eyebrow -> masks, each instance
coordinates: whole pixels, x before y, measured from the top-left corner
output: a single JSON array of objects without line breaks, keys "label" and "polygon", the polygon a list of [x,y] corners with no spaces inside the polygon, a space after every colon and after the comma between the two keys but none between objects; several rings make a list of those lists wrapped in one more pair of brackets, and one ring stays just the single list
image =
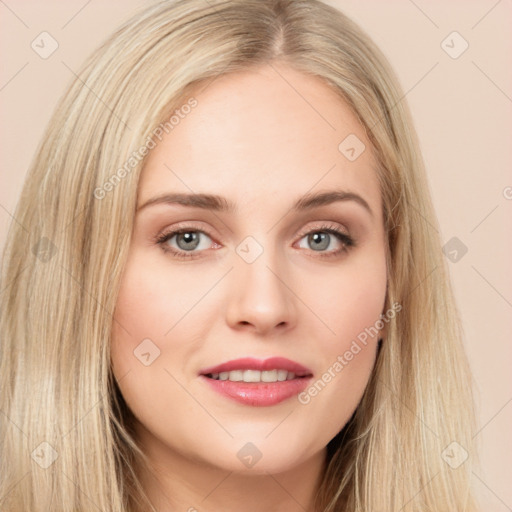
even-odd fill
[{"label": "eyebrow", "polygon": [[[165,204],[170,205],[178,204],[183,206],[227,213],[237,212],[237,208],[236,204],[219,195],[199,193],[169,193],[151,198],[137,208],[137,213],[150,206]],[[351,201],[355,202],[364,208],[373,217],[374,215],[368,203],[364,198],[357,194],[352,192],[340,190],[332,190],[328,191],[315,193],[307,193],[296,201],[291,209],[296,212],[309,210],[337,202]]]}]

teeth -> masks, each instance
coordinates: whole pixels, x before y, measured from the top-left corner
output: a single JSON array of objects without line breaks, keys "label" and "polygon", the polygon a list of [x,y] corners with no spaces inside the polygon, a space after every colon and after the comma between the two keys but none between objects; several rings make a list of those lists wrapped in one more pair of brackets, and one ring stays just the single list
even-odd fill
[{"label": "teeth", "polygon": [[277,379],[278,381],[282,381],[286,380],[288,372],[285,370],[278,370],[277,373]]},{"label": "teeth", "polygon": [[228,372],[212,373],[211,378],[218,380],[227,380],[235,382],[239,382],[242,381],[248,383],[254,383],[263,382],[267,383],[280,382],[287,380],[291,380],[295,378],[295,373],[280,369],[276,369],[272,370],[261,371],[255,370],[236,370]]},{"label": "teeth", "polygon": [[244,372],[241,370],[234,370],[236,371],[227,372],[228,374],[228,379],[231,381],[240,381],[244,380]]},{"label": "teeth", "polygon": [[261,382],[261,371],[253,370],[245,370],[243,373],[243,381],[246,382]]},{"label": "teeth", "polygon": [[270,371],[262,371],[261,374],[261,381],[264,382],[275,382],[278,380],[277,377],[277,370],[272,370]]}]

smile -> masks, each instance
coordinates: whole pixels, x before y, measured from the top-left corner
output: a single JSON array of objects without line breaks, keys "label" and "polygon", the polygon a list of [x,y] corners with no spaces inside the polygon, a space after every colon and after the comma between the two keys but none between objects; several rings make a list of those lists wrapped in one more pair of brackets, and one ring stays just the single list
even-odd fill
[{"label": "smile", "polygon": [[256,406],[268,406],[275,405],[300,393],[306,388],[313,375],[308,368],[288,359],[279,357],[274,357],[264,360],[260,360],[252,358],[245,358],[229,361],[216,366],[204,369],[200,372],[200,376],[213,390],[222,395],[245,405]]},{"label": "smile", "polygon": [[263,382],[269,383],[286,381],[296,378],[296,374],[284,369],[267,370],[263,371],[246,369],[244,370],[235,370],[228,372],[224,372],[208,374],[207,376],[215,380],[219,380],[223,381],[228,380],[234,382],[256,383]]}]

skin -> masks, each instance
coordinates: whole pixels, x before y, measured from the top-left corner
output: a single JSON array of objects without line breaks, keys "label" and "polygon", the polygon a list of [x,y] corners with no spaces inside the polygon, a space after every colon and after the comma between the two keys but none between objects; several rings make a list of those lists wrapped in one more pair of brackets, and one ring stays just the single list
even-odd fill
[{"label": "skin", "polygon": [[[237,205],[237,212],[227,213],[174,204],[151,204],[137,211],[128,260],[122,278],[113,327],[111,354],[114,373],[124,398],[136,418],[136,436],[155,469],[153,475],[140,468],[142,481],[154,505],[161,511],[313,511],[312,500],[324,467],[327,443],[342,429],[359,403],[374,366],[378,336],[374,337],[305,405],[296,396],[269,407],[242,405],[211,390],[199,377],[200,369],[237,358],[282,356],[305,365],[318,380],[348,350],[358,334],[374,324],[384,310],[387,276],[381,197],[374,158],[363,128],[345,102],[320,80],[303,74],[283,64],[273,63],[222,77],[193,94],[199,103],[149,154],[139,182],[138,206],[163,193],[206,193],[222,195]],[[367,202],[372,214],[354,200],[339,201],[302,212],[291,211],[293,203],[304,194],[340,189],[357,194]],[[201,238],[194,257],[184,261],[163,250],[165,246],[186,252],[186,241],[177,236],[160,245],[154,239],[164,232],[188,225]],[[331,257],[320,257],[344,246],[334,235],[319,249],[307,234],[320,232],[326,223],[355,238],[356,245]],[[350,161],[337,148],[348,134],[355,134],[367,147],[355,161]],[[148,337],[161,353],[149,366],[143,365],[133,352]],[[254,262],[248,263],[235,250],[250,235],[264,250]],[[249,468],[236,455],[249,441],[258,448],[262,459]]]}]

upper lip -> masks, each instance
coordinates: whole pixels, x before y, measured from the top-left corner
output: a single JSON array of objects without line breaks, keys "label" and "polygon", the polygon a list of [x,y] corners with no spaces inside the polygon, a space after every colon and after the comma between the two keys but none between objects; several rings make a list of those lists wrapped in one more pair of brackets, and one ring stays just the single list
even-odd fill
[{"label": "upper lip", "polygon": [[228,361],[215,366],[208,367],[200,370],[200,375],[206,375],[214,373],[228,372],[235,370],[258,370],[262,371],[269,370],[277,370],[281,369],[289,372],[293,372],[297,377],[308,376],[312,374],[310,369],[296,362],[283,357],[273,357],[262,360],[250,357],[246,357]]}]

